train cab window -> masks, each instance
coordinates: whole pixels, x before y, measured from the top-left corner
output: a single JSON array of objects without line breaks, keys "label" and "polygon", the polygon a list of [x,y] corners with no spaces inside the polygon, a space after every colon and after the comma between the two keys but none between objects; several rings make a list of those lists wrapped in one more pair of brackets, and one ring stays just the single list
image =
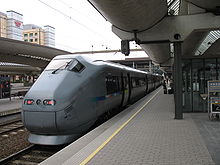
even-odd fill
[{"label": "train cab window", "polygon": [[56,59],[52,60],[46,68],[45,70],[54,70],[53,73],[54,73],[59,70],[61,70],[68,69],[69,71],[80,72],[85,68],[85,66],[77,60],[75,59]]},{"label": "train cab window", "polygon": [[85,69],[85,66],[77,60],[73,60],[70,64],[68,70],[76,72],[80,72]]},{"label": "train cab window", "polygon": [[65,69],[68,64],[73,60],[71,59],[55,59],[51,61],[45,69],[46,70],[54,70],[59,69],[60,70]]}]

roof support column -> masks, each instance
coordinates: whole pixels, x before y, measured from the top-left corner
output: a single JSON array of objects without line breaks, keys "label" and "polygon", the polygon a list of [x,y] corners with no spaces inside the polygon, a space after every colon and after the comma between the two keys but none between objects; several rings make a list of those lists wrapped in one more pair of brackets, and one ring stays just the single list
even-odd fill
[{"label": "roof support column", "polygon": [[174,80],[174,92],[175,110],[175,119],[183,119],[182,101],[183,96],[182,93],[182,58],[181,60],[182,49],[181,47],[182,43],[180,42],[174,42],[174,68],[173,72]]}]

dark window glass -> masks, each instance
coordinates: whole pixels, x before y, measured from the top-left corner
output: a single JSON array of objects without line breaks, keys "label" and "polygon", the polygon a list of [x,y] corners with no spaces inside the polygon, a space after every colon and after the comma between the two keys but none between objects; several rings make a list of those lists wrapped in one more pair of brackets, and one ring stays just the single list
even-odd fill
[{"label": "dark window glass", "polygon": [[136,87],[136,83],[135,78],[131,78],[131,84],[132,88],[135,88]]},{"label": "dark window glass", "polygon": [[132,82],[132,88],[137,88],[138,87],[145,86],[146,85],[145,78],[135,77],[134,76],[131,80]]},{"label": "dark window glass", "polygon": [[48,65],[45,70],[55,70],[57,69],[62,70],[66,69],[70,71],[79,72],[80,72],[85,69],[85,66],[77,60],[75,59],[55,59],[51,61]]},{"label": "dark window glass", "polygon": [[85,67],[83,64],[76,60],[75,60],[71,63],[70,64],[70,65],[68,69],[75,72],[81,72]]},{"label": "dark window glass", "polygon": [[145,86],[146,85],[145,80],[144,78],[140,78],[139,81],[140,86]]},{"label": "dark window glass", "polygon": [[107,76],[105,82],[106,80],[106,86],[107,94],[110,94],[115,93],[120,91],[119,78],[120,77],[114,76]]},{"label": "dark window glass", "polygon": [[128,79],[127,77],[124,77],[124,88],[125,90],[129,88]]}]

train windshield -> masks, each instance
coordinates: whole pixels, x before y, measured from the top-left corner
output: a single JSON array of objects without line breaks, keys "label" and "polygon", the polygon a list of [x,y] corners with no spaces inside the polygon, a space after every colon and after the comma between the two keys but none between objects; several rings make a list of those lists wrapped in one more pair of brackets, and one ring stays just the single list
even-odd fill
[{"label": "train windshield", "polygon": [[46,70],[54,70],[59,69],[60,70],[65,69],[68,65],[69,64],[70,64],[72,60],[75,60],[73,59],[54,59],[56,60],[52,60],[45,69]]},{"label": "train windshield", "polygon": [[57,72],[58,70],[62,70],[66,69],[70,71],[77,72],[81,72],[85,67],[84,65],[77,60],[75,59],[54,59],[56,60],[52,60],[46,68],[45,70],[53,70],[52,74],[53,72],[53,74]]}]

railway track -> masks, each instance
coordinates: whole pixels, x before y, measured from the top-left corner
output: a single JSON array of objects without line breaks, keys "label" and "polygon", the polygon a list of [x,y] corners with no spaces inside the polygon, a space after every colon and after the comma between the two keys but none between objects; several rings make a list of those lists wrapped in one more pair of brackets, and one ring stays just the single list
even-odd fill
[{"label": "railway track", "polygon": [[10,116],[16,115],[21,113],[21,109],[13,109],[13,110],[2,112],[0,112],[0,118],[2,118]]},{"label": "railway track", "polygon": [[6,123],[0,124],[0,135],[2,135],[13,131],[21,128],[24,128],[23,124],[21,120],[22,119],[18,119],[15,121],[8,122]]},{"label": "railway track", "polygon": [[20,109],[17,109],[8,111],[4,112],[1,112],[0,115],[0,135],[8,133],[13,131],[24,127],[21,120],[21,111]]},{"label": "railway track", "polygon": [[36,145],[32,145],[28,147],[8,157],[4,159],[0,160],[0,164],[5,165],[34,165],[38,164],[51,156],[66,146],[44,146]]}]

